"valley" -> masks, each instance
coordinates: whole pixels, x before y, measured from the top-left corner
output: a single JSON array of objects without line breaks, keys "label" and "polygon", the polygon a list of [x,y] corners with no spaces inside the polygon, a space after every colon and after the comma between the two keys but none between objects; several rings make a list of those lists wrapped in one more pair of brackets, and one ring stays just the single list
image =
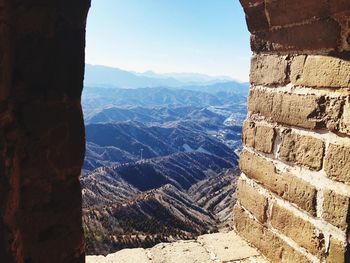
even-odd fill
[{"label": "valley", "polygon": [[81,179],[83,198],[83,218],[88,254],[107,254],[120,249],[132,247],[149,247],[160,242],[169,242],[181,239],[191,239],[205,233],[223,231],[230,228],[231,212],[235,197],[235,182],[239,172],[237,165],[239,152],[241,148],[241,127],[246,114],[246,85],[233,82],[225,82],[213,83],[211,79],[209,83],[191,84],[146,88],[123,88],[100,85],[85,88],[82,101],[84,111],[86,131],[86,154]]}]

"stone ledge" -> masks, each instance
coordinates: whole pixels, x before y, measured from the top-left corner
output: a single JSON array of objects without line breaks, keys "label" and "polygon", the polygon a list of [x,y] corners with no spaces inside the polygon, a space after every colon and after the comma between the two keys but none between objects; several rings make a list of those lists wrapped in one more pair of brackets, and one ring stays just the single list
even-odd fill
[{"label": "stone ledge", "polygon": [[138,248],[134,249],[124,249],[105,257],[103,256],[86,256],[86,263],[164,263],[210,263],[225,262],[246,263],[250,262],[261,263],[268,263],[259,253],[256,249],[251,247],[240,237],[233,231],[226,233],[218,233],[199,236],[197,240],[179,241],[172,243],[161,243],[149,249]]}]

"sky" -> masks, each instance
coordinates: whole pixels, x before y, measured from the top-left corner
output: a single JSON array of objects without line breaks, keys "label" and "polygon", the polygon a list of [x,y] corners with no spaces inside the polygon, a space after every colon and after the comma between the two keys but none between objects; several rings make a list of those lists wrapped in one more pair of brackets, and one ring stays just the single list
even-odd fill
[{"label": "sky", "polygon": [[92,5],[88,17],[86,51],[86,63],[97,65],[102,65],[120,68],[125,70],[141,72],[151,70],[157,73],[201,73],[213,76],[229,76],[237,80],[247,81],[249,72],[250,56],[249,34],[246,25],[242,8],[237,0],[92,0]]}]

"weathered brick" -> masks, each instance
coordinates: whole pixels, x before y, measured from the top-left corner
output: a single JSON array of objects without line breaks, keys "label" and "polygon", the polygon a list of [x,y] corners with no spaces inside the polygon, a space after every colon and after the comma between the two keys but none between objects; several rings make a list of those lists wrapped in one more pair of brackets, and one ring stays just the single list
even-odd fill
[{"label": "weathered brick", "polygon": [[314,116],[319,109],[319,100],[316,96],[310,95],[308,96],[304,95],[288,94],[273,92],[266,90],[258,90],[252,89],[250,93],[248,104],[248,110],[253,113],[259,113],[267,117],[271,117],[274,121],[306,128],[316,128],[317,124],[317,120],[311,118],[310,116]]},{"label": "weathered brick", "polygon": [[342,114],[339,125],[339,132],[350,135],[350,98],[348,98],[345,103],[343,107]]},{"label": "weathered brick", "polygon": [[246,239],[256,247],[260,251],[273,263],[278,263],[282,262],[289,263],[296,263],[294,262],[303,263],[310,262],[307,258],[296,251],[291,247],[284,241],[278,237],[269,230],[259,223],[250,217],[240,206],[236,205],[234,211],[234,224],[236,229],[240,235]]},{"label": "weathered brick", "polygon": [[291,125],[311,129],[322,128],[326,128],[330,130],[340,131],[339,126],[340,121],[339,117],[341,114],[342,106],[346,97],[332,98],[334,97],[312,95],[294,94],[278,92],[274,92],[273,88],[267,89],[251,89],[248,104],[248,109],[251,114],[260,114],[266,117],[272,118],[272,120],[283,124]]},{"label": "weathered brick", "polygon": [[270,55],[256,55],[251,58],[251,62],[250,83],[257,85],[267,85],[286,84],[287,78],[287,74],[288,62],[286,56]]},{"label": "weathered brick", "polygon": [[321,140],[310,136],[306,136],[300,135],[295,133],[290,130],[285,130],[282,134],[282,142],[279,151],[279,158],[284,161],[288,162],[292,162],[297,164],[306,166],[313,170],[321,170],[325,146],[325,143]]},{"label": "weathered brick", "polygon": [[237,185],[237,198],[242,206],[251,212],[260,222],[264,223],[266,220],[267,198],[265,197],[261,194],[255,189],[251,186],[247,184],[247,182],[241,179],[240,179]]},{"label": "weathered brick", "polygon": [[317,192],[315,187],[291,174],[278,174],[273,163],[266,160],[250,152],[245,151],[241,154],[240,161],[240,167],[243,173],[260,183],[266,188],[272,192],[293,203],[313,215],[316,215],[316,200]]},{"label": "weathered brick", "polygon": [[343,230],[347,230],[350,217],[350,198],[336,193],[330,190],[325,190],[324,192],[323,211],[322,218],[326,220],[326,221]]},{"label": "weathered brick", "polygon": [[253,5],[249,5],[244,6],[244,9],[246,17],[248,29],[251,32],[256,32],[264,30],[268,30],[269,26],[269,25],[265,10],[265,3],[262,1],[261,3],[257,3]]},{"label": "weathered brick", "polygon": [[276,204],[273,204],[270,220],[271,225],[285,235],[292,239],[302,247],[303,247],[316,256],[321,257],[324,253],[324,238],[322,233],[320,233],[320,230],[316,229],[314,225],[302,218],[297,216],[292,212],[281,206]]},{"label": "weathered brick", "polygon": [[249,121],[245,121],[243,127],[243,142],[246,146],[255,148],[259,151],[266,153],[272,153],[273,149],[273,144],[275,136],[275,132],[273,127]]},{"label": "weathered brick", "polygon": [[317,17],[318,18],[326,18],[329,14],[328,1],[324,0],[276,0],[266,0],[266,9],[268,13],[270,18],[270,22],[271,26],[280,26],[302,22],[309,19]]},{"label": "weathered brick", "polygon": [[253,51],[258,53],[262,52],[281,51],[297,51],[322,50],[326,49],[335,50],[337,49],[341,38],[341,29],[338,23],[334,20],[330,18],[322,20],[318,20],[305,24],[297,25],[290,27],[284,27],[268,31],[256,32],[251,40],[251,47]]},{"label": "weathered brick", "polygon": [[333,57],[327,56],[299,56],[294,58],[291,66],[291,75],[290,79],[293,84],[298,85],[313,87],[340,88],[350,88],[350,61]]},{"label": "weathered brick", "polygon": [[346,263],[350,262],[349,248],[348,245],[347,245],[340,241],[333,238],[330,239],[330,244],[329,253],[326,259],[326,262],[329,263]]},{"label": "weathered brick", "polygon": [[335,180],[343,182],[348,183],[350,184],[350,147],[346,147],[344,146],[331,144],[329,147],[325,160],[325,169],[327,176]]},{"label": "weathered brick", "polygon": [[258,124],[256,127],[255,142],[255,149],[257,149],[259,151],[267,153],[272,153],[273,149],[273,145],[275,136],[275,132],[273,128],[272,127]]},{"label": "weathered brick", "polygon": [[243,129],[242,140],[245,145],[249,147],[254,147],[255,145],[255,136],[256,130],[255,123],[250,121],[245,121],[243,125]]}]

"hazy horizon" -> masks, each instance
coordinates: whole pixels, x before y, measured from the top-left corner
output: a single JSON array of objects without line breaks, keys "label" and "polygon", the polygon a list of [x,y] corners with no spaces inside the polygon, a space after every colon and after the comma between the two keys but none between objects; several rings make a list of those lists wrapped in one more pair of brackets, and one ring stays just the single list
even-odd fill
[{"label": "hazy horizon", "polygon": [[225,75],[213,75],[205,73],[197,72],[188,72],[182,71],[184,72],[159,72],[155,70],[149,69],[147,69],[143,71],[130,70],[116,66],[111,66],[99,64],[95,64],[89,63],[86,62],[86,65],[94,66],[99,67],[104,67],[124,71],[135,74],[136,75],[142,75],[150,73],[160,76],[164,76],[165,77],[169,75],[172,75],[168,77],[173,77],[173,75],[198,75],[198,76],[209,77],[214,80],[221,80],[234,81],[244,83],[249,82],[248,80],[244,80],[236,79],[231,76]]},{"label": "hazy horizon", "polygon": [[238,1],[226,0],[215,1],[203,0],[199,5],[197,1],[180,0],[176,1],[165,1],[149,0],[145,2],[134,0],[94,0],[89,14],[87,28],[86,63],[93,65],[101,65],[138,73],[146,73],[150,71],[160,74],[202,74],[212,77],[230,77],[231,79],[244,82],[248,80],[250,59],[249,36],[246,26],[243,11]]}]

